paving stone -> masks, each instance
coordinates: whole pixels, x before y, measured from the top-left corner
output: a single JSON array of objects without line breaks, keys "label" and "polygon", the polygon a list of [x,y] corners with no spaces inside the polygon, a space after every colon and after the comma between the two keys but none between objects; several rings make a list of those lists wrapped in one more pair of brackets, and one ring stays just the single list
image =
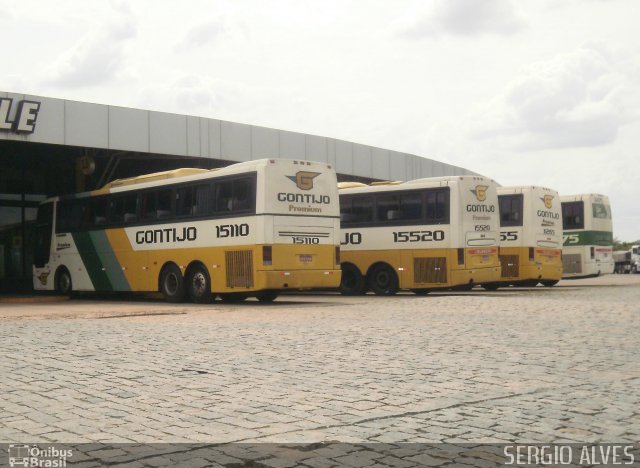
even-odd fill
[{"label": "paving stone", "polygon": [[[640,405],[640,275],[560,283],[559,287],[535,289],[527,293],[509,288],[492,293],[436,293],[425,299],[404,293],[394,297],[288,296],[268,307],[250,301],[235,306],[172,304],[162,302],[81,299],[53,305],[35,305],[26,309],[0,303],[0,373],[5,376],[0,383],[1,441],[92,442],[320,442],[333,440],[354,442],[451,441],[467,442],[638,441],[640,431],[637,409]],[[357,459],[353,446],[330,446],[316,450],[313,464],[323,457]],[[150,310],[181,315],[130,316],[112,320],[97,320],[104,314],[139,314]],[[240,454],[224,453],[233,460],[261,460],[266,456],[245,450]],[[401,460],[421,455],[409,450]],[[398,456],[390,449],[384,457]],[[368,461],[381,464],[385,457]]]}]

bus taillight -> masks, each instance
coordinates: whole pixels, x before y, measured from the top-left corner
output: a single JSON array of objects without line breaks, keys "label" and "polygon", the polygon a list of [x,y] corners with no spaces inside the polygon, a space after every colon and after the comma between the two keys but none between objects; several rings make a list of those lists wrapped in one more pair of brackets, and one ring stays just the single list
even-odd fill
[{"label": "bus taillight", "polygon": [[338,265],[340,264],[340,248],[341,247],[337,246],[335,248],[335,264]]},{"label": "bus taillight", "polygon": [[594,259],[595,257],[595,247],[591,246],[593,247],[590,247],[590,255],[591,259]]},{"label": "bus taillight", "polygon": [[267,265],[268,266],[272,265],[272,246],[263,245],[263,265]]},{"label": "bus taillight", "polygon": [[464,263],[464,257],[465,255],[464,248],[458,248],[457,251],[457,260],[459,265],[463,265]]},{"label": "bus taillight", "polygon": [[533,247],[529,247],[529,259],[530,261],[534,261],[535,259],[535,249]]}]

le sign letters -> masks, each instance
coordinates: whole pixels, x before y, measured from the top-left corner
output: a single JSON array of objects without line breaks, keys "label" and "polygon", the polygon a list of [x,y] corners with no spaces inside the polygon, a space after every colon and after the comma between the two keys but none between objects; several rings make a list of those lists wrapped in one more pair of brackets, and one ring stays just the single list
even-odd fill
[{"label": "le sign letters", "polygon": [[17,103],[17,107],[14,119],[12,121],[9,116],[13,103],[13,99],[9,98],[0,98],[0,131],[8,131],[18,133],[25,133],[29,134],[34,132],[37,117],[40,107],[40,102],[26,100],[22,100]]}]

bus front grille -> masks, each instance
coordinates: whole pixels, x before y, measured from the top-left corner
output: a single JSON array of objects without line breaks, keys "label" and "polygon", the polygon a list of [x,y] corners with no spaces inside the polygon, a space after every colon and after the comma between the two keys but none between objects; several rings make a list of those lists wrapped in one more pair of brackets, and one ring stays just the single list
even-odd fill
[{"label": "bus front grille", "polygon": [[252,250],[245,250],[241,251],[225,251],[226,271],[226,286],[230,288],[238,287],[245,288],[253,287],[253,267]]},{"label": "bus front grille", "polygon": [[414,283],[447,283],[447,266],[446,257],[433,257],[431,258],[414,258]]},{"label": "bus front grille", "polygon": [[571,274],[578,274],[582,273],[582,259],[581,254],[562,254],[563,268],[563,272]]},{"label": "bus front grille", "polygon": [[506,278],[515,277],[519,276],[519,255],[500,255],[501,269],[501,277]]}]

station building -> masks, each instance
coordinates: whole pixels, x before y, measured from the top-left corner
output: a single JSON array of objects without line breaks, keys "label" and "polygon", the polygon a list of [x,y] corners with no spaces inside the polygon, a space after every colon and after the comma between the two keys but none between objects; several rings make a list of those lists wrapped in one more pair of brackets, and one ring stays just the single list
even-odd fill
[{"label": "station building", "polygon": [[38,204],[47,197],[99,188],[111,180],[183,167],[216,168],[239,162],[265,158],[282,158],[328,162],[336,168],[339,180],[356,180],[365,182],[379,180],[409,180],[424,177],[475,174],[463,168],[413,155],[332,138],[207,118],[5,92],[0,92],[0,292],[13,292],[31,289],[31,267],[33,256],[33,228]]}]

